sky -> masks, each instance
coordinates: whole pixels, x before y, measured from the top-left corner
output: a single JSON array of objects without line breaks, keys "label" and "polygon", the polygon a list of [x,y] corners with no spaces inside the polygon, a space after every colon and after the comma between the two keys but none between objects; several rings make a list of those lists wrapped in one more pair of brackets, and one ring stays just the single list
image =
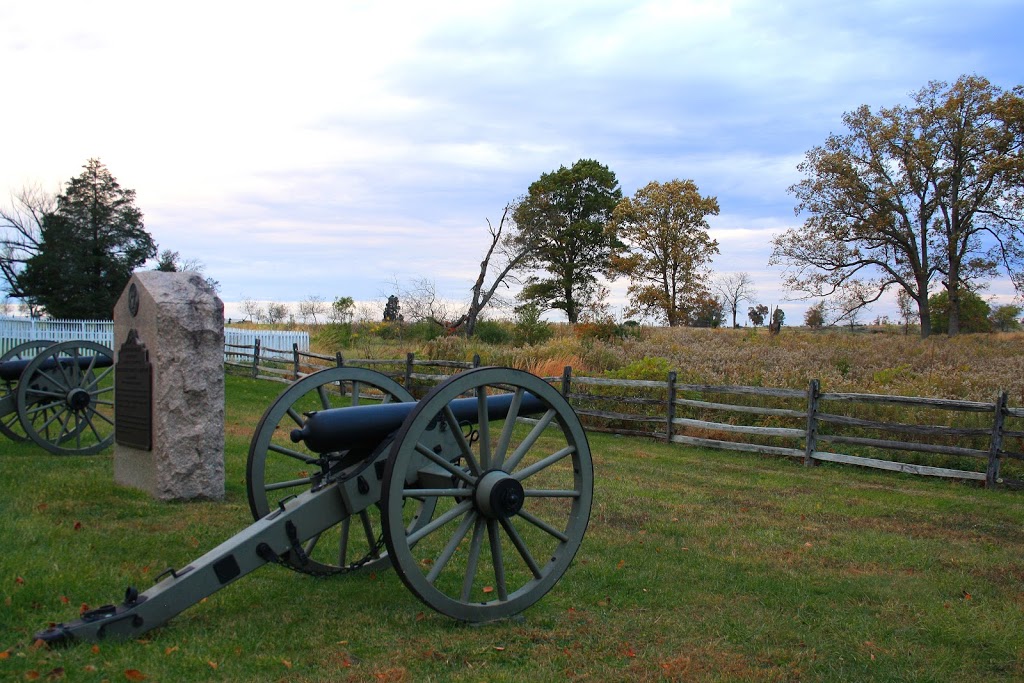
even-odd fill
[{"label": "sky", "polygon": [[[854,2],[758,0],[431,2],[245,2],[180,0],[174,3],[0,0],[0,70],[6,95],[0,114],[0,200],[30,184],[59,192],[89,158],[99,158],[125,188],[134,189],[148,229],[159,246],[204,263],[205,274],[219,281],[227,316],[239,316],[242,299],[293,303],[312,296],[382,302],[399,285],[428,278],[448,300],[466,301],[488,243],[487,220],[497,224],[504,208],[544,173],[594,158],[614,171],[627,197],[649,182],[691,178],[703,194],[717,197],[721,213],[708,221],[721,251],[712,264],[715,274],[750,273],[761,303],[782,306],[792,322],[809,306],[781,288],[782,267],[768,267],[772,236],[803,222],[787,189],[801,178],[796,168],[806,152],[842,128],[842,114],[864,104],[874,109],[909,103],[909,95],[930,83],[978,73],[1004,89],[1024,82],[1024,4],[1017,0]],[[1014,293],[1006,281],[995,281],[985,294],[1009,303]],[[625,303],[626,281],[611,283],[613,306]],[[896,316],[894,303],[881,303],[868,314]]]}]

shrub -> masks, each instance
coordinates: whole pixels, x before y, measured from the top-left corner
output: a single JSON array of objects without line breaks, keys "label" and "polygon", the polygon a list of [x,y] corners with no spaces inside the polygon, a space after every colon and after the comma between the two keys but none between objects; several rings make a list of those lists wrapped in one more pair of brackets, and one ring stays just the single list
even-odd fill
[{"label": "shrub", "polygon": [[497,321],[481,320],[477,322],[474,332],[474,336],[481,342],[491,344],[504,344],[510,342],[513,337],[513,333],[507,324]]},{"label": "shrub", "polygon": [[543,343],[550,339],[554,333],[549,324],[540,318],[541,312],[537,305],[527,304],[516,309],[516,317],[513,335],[513,342],[517,344],[528,344],[532,345]]}]

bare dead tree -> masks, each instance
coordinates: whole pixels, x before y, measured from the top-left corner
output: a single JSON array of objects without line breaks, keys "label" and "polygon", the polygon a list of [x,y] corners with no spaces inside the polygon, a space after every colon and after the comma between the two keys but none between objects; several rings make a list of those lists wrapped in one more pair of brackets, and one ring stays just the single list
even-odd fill
[{"label": "bare dead tree", "polygon": [[[534,247],[534,242],[525,240],[518,234],[512,217],[518,203],[508,203],[504,209],[498,227],[494,227],[490,220],[486,219],[491,242],[480,265],[479,275],[472,288],[472,295],[467,312],[452,323],[451,327],[457,329],[462,327],[467,336],[472,336],[482,311],[489,305],[500,300],[497,294],[501,286],[508,288],[508,280],[514,279],[512,273],[521,266]],[[493,279],[489,285],[485,285],[488,273],[493,273]]]},{"label": "bare dead tree", "polygon": [[323,316],[327,313],[328,309],[324,296],[312,294],[308,296],[298,304],[298,312],[304,323],[311,318],[314,325],[319,324],[317,316]]},{"label": "bare dead tree", "polygon": [[737,317],[740,306],[743,302],[755,303],[756,293],[751,276],[746,272],[737,272],[739,273],[724,274],[715,279],[714,289],[721,299],[726,310],[731,311],[732,317],[732,327],[737,327]]},{"label": "bare dead tree", "polygon": [[18,278],[27,261],[39,252],[43,217],[55,211],[57,195],[46,191],[37,185],[31,185],[11,194],[9,206],[0,207],[0,275],[4,280],[3,287],[10,296],[25,300],[25,293],[19,285]]}]

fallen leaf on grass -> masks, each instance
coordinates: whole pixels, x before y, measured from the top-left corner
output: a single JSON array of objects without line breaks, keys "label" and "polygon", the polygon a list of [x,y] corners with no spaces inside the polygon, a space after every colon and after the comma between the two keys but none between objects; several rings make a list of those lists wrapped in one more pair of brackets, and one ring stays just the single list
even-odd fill
[{"label": "fallen leaf on grass", "polygon": [[143,681],[147,679],[147,676],[140,671],[136,669],[128,669],[124,671],[125,678],[130,681]]},{"label": "fallen leaf on grass", "polygon": [[616,564],[616,569],[621,569],[626,565],[625,560],[621,560]]},{"label": "fallen leaf on grass", "polygon": [[482,592],[486,594],[492,593],[494,590],[494,588],[490,586],[485,586],[482,588]]},{"label": "fallen leaf on grass", "polygon": [[499,651],[504,651],[505,649],[505,647],[501,646],[494,646],[494,650]]},{"label": "fallen leaf on grass", "polygon": [[213,661],[208,661],[207,663],[210,668],[216,670],[218,667],[218,663]]},{"label": "fallen leaf on grass", "polygon": [[98,654],[100,653],[100,649],[99,645],[95,644],[91,646],[91,652],[94,654]]},{"label": "fallen leaf on grass", "polygon": [[9,658],[10,657],[10,653],[9,649],[4,651],[0,652],[0,660],[5,660]]},{"label": "fallen leaf on grass", "polygon": [[39,680],[40,676],[39,672],[35,670],[31,670],[26,672],[25,676],[26,680]]},{"label": "fallen leaf on grass", "polygon": [[164,652],[165,655],[169,655],[179,650],[179,646],[170,646],[172,647],[167,647]]},{"label": "fallen leaf on grass", "polygon": [[24,578],[20,576],[16,576],[15,579],[15,583],[18,585],[23,585],[26,583],[25,582]]},{"label": "fallen leaf on grass", "polygon": [[62,604],[69,604],[70,600],[67,596],[63,595],[59,597]]},{"label": "fallen leaf on grass", "polygon": [[91,673],[95,672],[98,670],[96,666],[92,664],[88,664],[83,667],[86,672]]},{"label": "fallen leaf on grass", "polygon": [[286,659],[281,659],[281,663],[288,669],[290,670],[293,666],[291,661]]},{"label": "fallen leaf on grass", "polygon": [[74,523],[73,528],[76,532],[77,531],[81,530],[83,526],[81,522],[77,520]]}]

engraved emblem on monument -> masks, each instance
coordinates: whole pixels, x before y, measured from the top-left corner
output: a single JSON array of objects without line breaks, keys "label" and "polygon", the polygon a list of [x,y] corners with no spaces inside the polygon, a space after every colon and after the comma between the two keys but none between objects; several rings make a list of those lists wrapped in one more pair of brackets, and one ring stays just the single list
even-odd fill
[{"label": "engraved emblem on monument", "polygon": [[139,307],[139,298],[136,284],[132,282],[129,288],[128,295],[128,304],[129,312],[133,318],[137,315]]},{"label": "engraved emblem on monument", "polygon": [[129,447],[148,451],[152,449],[152,367],[149,361],[147,347],[138,339],[137,330],[131,329],[125,342],[120,348],[115,369],[115,439],[118,444]]}]

